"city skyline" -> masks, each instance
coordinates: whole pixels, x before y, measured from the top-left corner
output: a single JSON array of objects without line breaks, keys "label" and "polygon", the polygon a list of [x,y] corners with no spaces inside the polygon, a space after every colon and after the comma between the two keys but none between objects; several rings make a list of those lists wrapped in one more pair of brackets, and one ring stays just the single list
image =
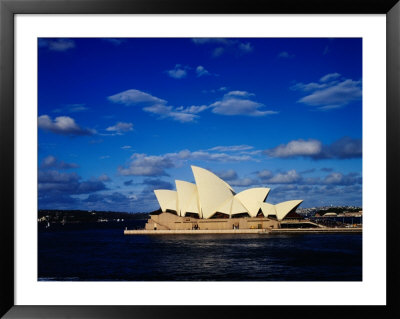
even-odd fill
[{"label": "city skyline", "polygon": [[273,204],[290,199],[304,199],[302,207],[338,205],[362,206],[362,40],[358,38],[173,38],[92,38],[67,39],[40,38],[38,42],[38,136],[39,144],[38,159],[39,209],[77,209],[140,212],[153,211],[159,207],[153,189],[175,189],[174,179],[193,181],[190,165],[197,165],[212,171],[230,184],[237,193],[248,187],[269,187],[271,191],[267,201]]}]

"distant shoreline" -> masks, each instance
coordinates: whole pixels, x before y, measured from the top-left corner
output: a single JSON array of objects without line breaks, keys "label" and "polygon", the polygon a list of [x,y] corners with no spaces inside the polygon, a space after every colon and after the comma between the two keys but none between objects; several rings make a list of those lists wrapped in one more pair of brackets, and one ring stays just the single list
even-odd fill
[{"label": "distant shoreline", "polygon": [[38,223],[60,224],[83,223],[95,223],[120,222],[138,220],[147,220],[150,213],[129,213],[123,212],[101,211],[70,210],[38,210]]}]

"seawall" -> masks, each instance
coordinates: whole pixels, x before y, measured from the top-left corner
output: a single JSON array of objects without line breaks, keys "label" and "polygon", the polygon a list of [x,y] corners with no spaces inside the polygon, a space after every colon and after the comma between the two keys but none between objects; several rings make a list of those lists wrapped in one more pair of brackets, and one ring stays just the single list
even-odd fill
[{"label": "seawall", "polygon": [[294,229],[274,229],[270,230],[262,229],[243,229],[221,230],[124,230],[124,235],[171,235],[188,234],[192,235],[211,234],[272,234],[295,233],[362,233],[362,228],[327,228],[308,228],[300,229],[302,228]]}]

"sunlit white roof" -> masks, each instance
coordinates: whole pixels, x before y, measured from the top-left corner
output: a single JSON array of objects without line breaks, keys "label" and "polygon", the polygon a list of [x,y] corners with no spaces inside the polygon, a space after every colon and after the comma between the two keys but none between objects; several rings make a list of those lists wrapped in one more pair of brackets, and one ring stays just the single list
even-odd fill
[{"label": "sunlit white roof", "polygon": [[275,205],[276,211],[276,215],[278,220],[280,220],[284,219],[287,214],[302,203],[304,201],[302,200],[290,200],[292,201],[288,201],[280,203]]},{"label": "sunlit white roof", "polygon": [[161,208],[163,212],[170,210],[177,211],[177,192],[172,190],[154,190],[154,192],[156,196]]},{"label": "sunlit white roof", "polygon": [[211,172],[205,169],[195,166],[191,166],[196,183],[198,191],[199,200],[201,212],[202,212],[203,218],[208,218],[215,214],[217,208],[227,200],[232,198],[233,196],[232,190],[228,187],[227,183],[217,176]]},{"label": "sunlit white roof", "polygon": [[176,191],[168,190],[154,190],[155,194],[163,212],[169,210],[176,211],[179,216],[186,216],[187,213],[195,213],[201,218],[210,218],[217,213],[223,213],[231,216],[237,214],[246,213],[255,218],[260,210],[260,208],[264,216],[272,215],[281,221],[291,211],[301,204],[302,200],[293,200],[273,205],[265,202],[270,189],[261,187],[248,189],[236,194],[231,186],[213,173],[203,168],[195,166],[191,166],[195,180],[195,184],[180,180],[176,180]]},{"label": "sunlit white roof", "polygon": [[185,216],[188,212],[197,214],[201,217],[199,206],[198,194],[197,187],[195,184],[179,180],[175,180],[178,198],[178,209],[177,211],[180,216]]},{"label": "sunlit white roof", "polygon": [[298,206],[304,201],[302,200],[291,200],[274,205],[267,203],[261,203],[261,209],[265,217],[266,216],[271,215],[275,215],[278,221],[279,220],[280,221],[286,217],[286,215]]},{"label": "sunlit white roof", "polygon": [[246,207],[246,208],[248,212],[251,217],[256,217],[258,212],[260,208],[260,202],[264,202],[266,199],[270,190],[269,188],[252,188],[243,191],[234,196]]}]

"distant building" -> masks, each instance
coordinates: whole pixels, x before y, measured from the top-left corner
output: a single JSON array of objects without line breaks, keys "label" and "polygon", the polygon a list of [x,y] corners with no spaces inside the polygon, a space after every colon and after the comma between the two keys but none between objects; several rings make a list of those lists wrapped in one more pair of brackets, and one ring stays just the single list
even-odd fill
[{"label": "distant building", "polygon": [[328,212],[324,214],[323,213],[323,217],[336,217],[337,215],[337,213],[333,212]]}]

